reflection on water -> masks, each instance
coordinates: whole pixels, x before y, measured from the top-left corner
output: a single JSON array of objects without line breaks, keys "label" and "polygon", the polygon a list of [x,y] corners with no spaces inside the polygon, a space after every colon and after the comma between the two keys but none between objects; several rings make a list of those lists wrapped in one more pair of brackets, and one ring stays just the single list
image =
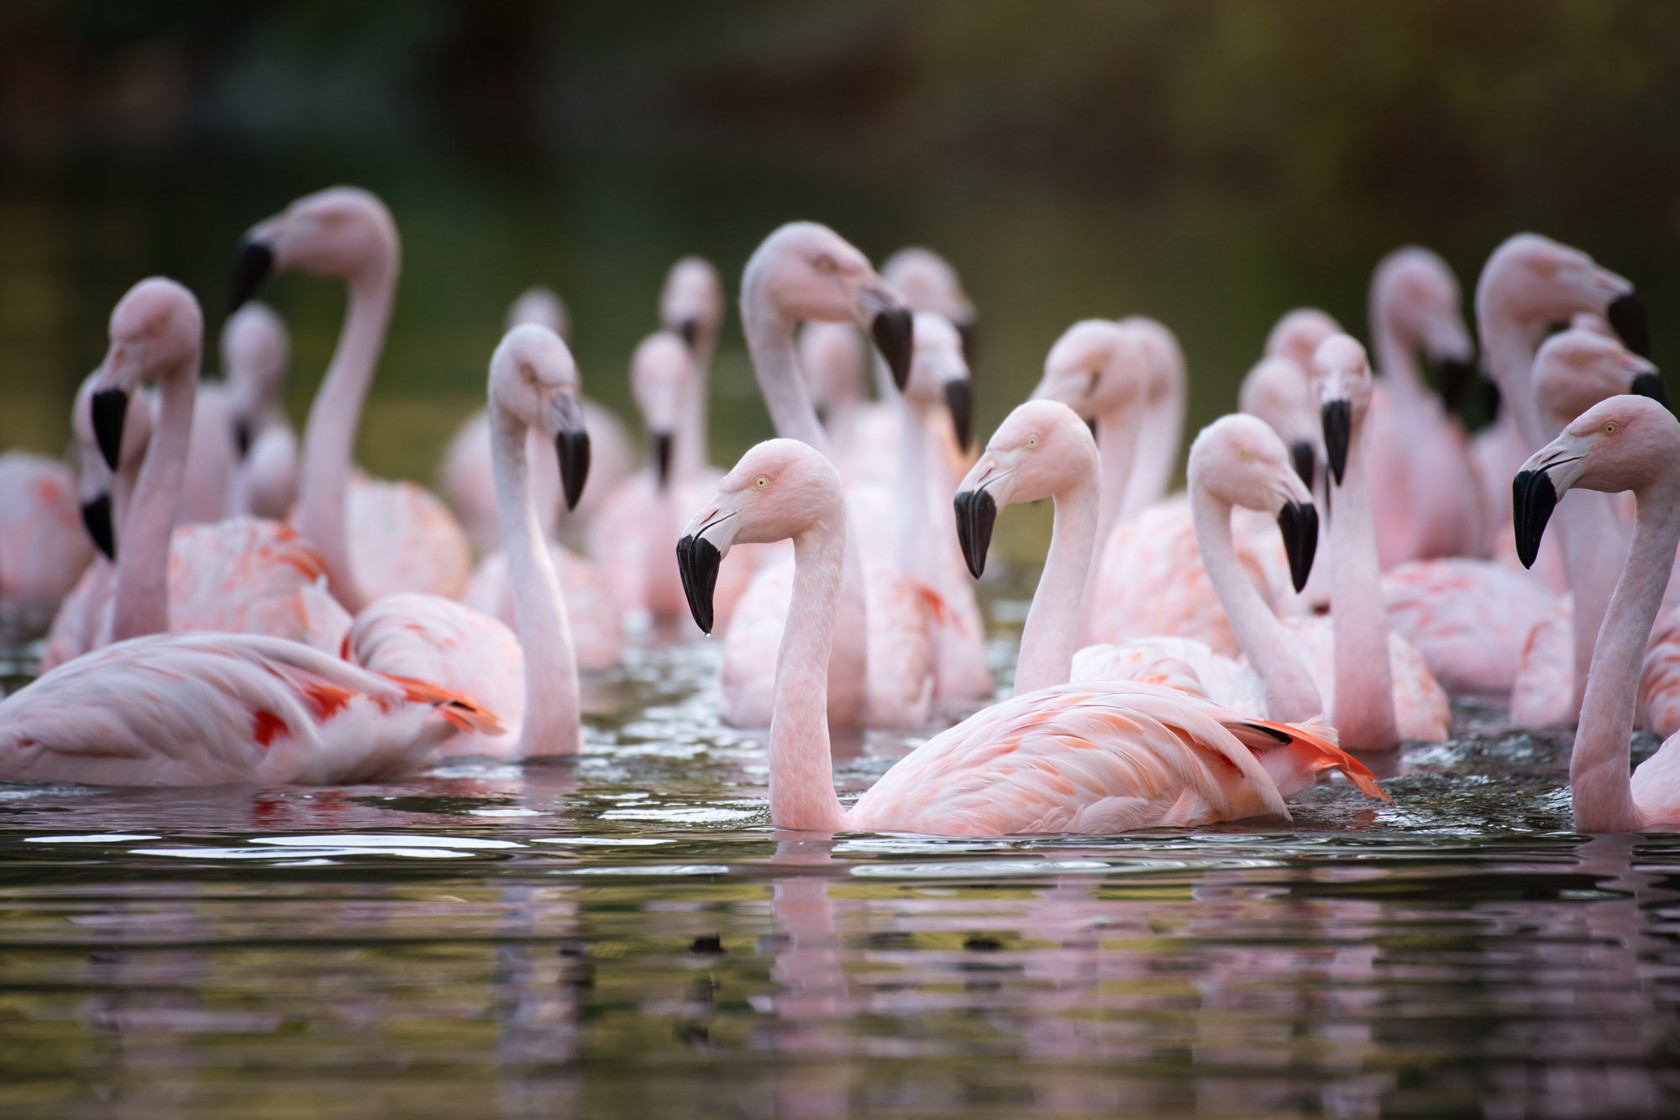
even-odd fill
[{"label": "reflection on water", "polygon": [[[1245,826],[1104,840],[944,841],[894,835],[815,839],[766,827],[763,738],[716,728],[708,683],[714,643],[639,652],[621,676],[596,683],[587,753],[576,762],[517,767],[456,760],[402,786],[142,791],[0,786],[0,1114],[357,1117],[385,1113],[711,1117],[983,1116],[1484,1114],[1494,1116],[1665,1115],[1680,1101],[1680,839],[1569,836],[1563,737],[1481,733],[1407,755],[1388,784],[1397,804],[1374,807],[1343,785],[1320,787],[1287,829]],[[907,744],[871,736],[837,764],[843,788],[863,789]]]}]

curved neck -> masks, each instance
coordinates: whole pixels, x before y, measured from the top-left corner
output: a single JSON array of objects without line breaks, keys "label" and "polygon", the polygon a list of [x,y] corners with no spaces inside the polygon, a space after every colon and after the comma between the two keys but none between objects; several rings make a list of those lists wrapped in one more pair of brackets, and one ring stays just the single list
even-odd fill
[{"label": "curved neck", "polygon": [[795,562],[794,584],[776,667],[774,706],[770,731],[770,766],[769,789],[772,825],[782,828],[833,832],[842,827],[845,815],[834,790],[827,714],[828,666],[846,550],[845,527],[824,519],[794,538]]},{"label": "curved neck", "polygon": [[370,269],[348,280],[349,297],[345,321],[332,360],[313,402],[304,436],[303,460],[299,471],[297,527],[320,551],[334,596],[354,614],[368,602],[356,583],[350,561],[344,499],[362,408],[384,340],[395,286],[395,263]]},{"label": "curved neck", "polygon": [[1073,654],[1078,641],[1082,615],[1081,611],[1097,539],[1098,483],[1088,478],[1054,496],[1053,530],[1045,563],[1022,633],[1013,689],[1014,695],[1068,682]]},{"label": "curved neck", "polygon": [[1526,324],[1503,312],[1484,311],[1479,317],[1483,348],[1504,402],[1508,404],[1525,442],[1524,451],[1532,452],[1545,442],[1532,387],[1532,366],[1540,343],[1540,329]]},{"label": "curved neck", "polygon": [[1324,712],[1318,690],[1297,646],[1249,578],[1237,554],[1231,530],[1232,505],[1216,498],[1203,488],[1192,485],[1190,499],[1193,527],[1204,567],[1228,617],[1234,635],[1247,660],[1266,687],[1268,716],[1273,719],[1296,724]]},{"label": "curved neck", "polygon": [[1593,655],[1570,764],[1570,779],[1575,828],[1589,832],[1626,832],[1638,830],[1643,822],[1632,798],[1629,775],[1631,733],[1641,668],[1651,627],[1661,604],[1680,541],[1680,494],[1653,488],[1637,495],[1637,515],[1626,567],[1613,593]]},{"label": "curved neck", "polygon": [[499,519],[515,607],[517,629],[524,656],[525,706],[521,755],[560,755],[577,753],[580,747],[580,702],[578,676],[567,614],[530,491],[526,438],[528,427],[492,402],[490,414],[491,447]]},{"label": "curved neck", "polygon": [[834,457],[829,440],[817,418],[798,367],[793,335],[794,324],[772,307],[759,282],[749,275],[742,299],[743,327],[759,388],[778,436],[800,440],[817,449],[832,461]]},{"label": "curved neck", "polygon": [[1565,570],[1571,595],[1575,657],[1573,711],[1579,713],[1598,636],[1628,551],[1628,537],[1614,509],[1614,495],[1584,490],[1572,490],[1559,499],[1553,519],[1559,532]]},{"label": "curved neck", "polygon": [[1383,377],[1395,399],[1408,403],[1422,396],[1427,390],[1412,340],[1404,338],[1394,322],[1394,313],[1387,300],[1379,296],[1373,303],[1371,318],[1374,354],[1377,370]]},{"label": "curved neck", "polygon": [[927,508],[927,418],[921,409],[899,395],[892,403],[900,429],[899,464],[896,503],[896,563],[901,570],[928,585],[937,586],[932,564],[930,544],[931,527],[939,524]]},{"label": "curved neck", "polygon": [[1352,750],[1389,750],[1398,744],[1387,628],[1366,471],[1364,437],[1365,415],[1354,415],[1342,485],[1331,483],[1334,509],[1330,529],[1331,592],[1336,671],[1332,719],[1344,748]]},{"label": "curved neck", "polygon": [[[163,375],[152,436],[117,537],[118,544],[111,638],[112,642],[169,630],[168,573],[172,535],[184,483],[199,370],[196,350],[187,362]],[[143,402],[131,401],[131,406],[143,406]]]},{"label": "curved neck", "polygon": [[715,337],[703,336],[697,339],[694,354],[694,377],[687,406],[682,412],[675,434],[677,446],[673,447],[673,464],[675,476],[686,479],[696,478],[705,470],[709,462],[708,429],[709,376],[716,343]]},{"label": "curved neck", "polygon": [[1142,426],[1141,408],[1133,406],[1114,409],[1100,414],[1097,423],[1097,441],[1100,460],[1101,480],[1097,526],[1097,540],[1106,542],[1115,525],[1121,518],[1121,512],[1135,469],[1141,465],[1140,430]]},{"label": "curved neck", "polygon": [[1144,509],[1163,499],[1176,469],[1186,403],[1181,386],[1176,385],[1162,400],[1149,405],[1148,421],[1138,433],[1134,465],[1117,512],[1117,520],[1130,520]]}]

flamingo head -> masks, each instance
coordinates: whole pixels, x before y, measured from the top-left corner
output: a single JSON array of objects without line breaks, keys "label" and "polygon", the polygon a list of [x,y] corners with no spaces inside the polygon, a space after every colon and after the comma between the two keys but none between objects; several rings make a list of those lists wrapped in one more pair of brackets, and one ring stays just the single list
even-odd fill
[{"label": "flamingo head", "polygon": [[912,246],[897,251],[884,263],[881,272],[886,281],[903,294],[909,307],[915,312],[932,311],[944,317],[956,328],[961,339],[964,360],[971,368],[975,360],[976,328],[977,317],[973,303],[965,293],[956,270],[941,255],[926,247]]},{"label": "flamingo head", "polygon": [[1344,332],[1339,323],[1327,313],[1315,308],[1298,308],[1288,312],[1279,319],[1268,335],[1264,348],[1264,356],[1286,358],[1294,362],[1304,371],[1311,371],[1314,354],[1325,339]]},{"label": "flamingo head", "polygon": [[679,336],[696,353],[711,349],[716,343],[726,312],[726,302],[721,275],[711,262],[699,256],[686,256],[674,263],[667,273],[660,296],[659,315],[662,328]]},{"label": "flamingo head", "polygon": [[330,188],[296,200],[285,211],[253,226],[241,239],[237,252],[229,305],[235,310],[253,296],[273,270],[293,270],[351,280],[394,278],[398,266],[399,240],[394,221],[381,199],[364,189],[343,186]]},{"label": "flamingo head", "polygon": [[[95,371],[82,381],[72,409],[72,427],[79,453],[78,489],[83,523],[96,546],[108,559],[114,560],[115,540],[111,499],[112,468],[106,461],[94,427],[93,398],[99,390],[100,371]],[[149,401],[143,396],[127,398],[121,431],[120,447],[116,471],[134,478],[142,465],[152,432],[152,414]]]},{"label": "flamingo head", "polygon": [[694,620],[703,632],[710,633],[713,625],[713,593],[721,561],[735,543],[766,543],[792,538],[797,541],[820,526],[843,535],[845,522],[844,499],[839,475],[828,459],[805,443],[788,439],[772,439],[752,447],[719,483],[714,499],[690,520],[676,548],[679,570]]},{"label": "flamingo head", "polygon": [[1014,409],[993,435],[979,459],[959,485],[954,501],[959,541],[968,569],[976,579],[983,573],[996,516],[1002,506],[1068,494],[1079,486],[1094,486],[1098,473],[1098,455],[1094,440],[1077,413],[1064,404],[1051,400],[1031,400]]},{"label": "flamingo head", "polygon": [[679,336],[669,331],[660,331],[650,335],[639,344],[632,357],[630,372],[631,390],[650,436],[652,456],[659,488],[664,489],[669,485],[673,440],[680,414],[685,407],[691,407],[695,376],[693,351]]},{"label": "flamingo head", "polygon": [[1314,483],[1317,467],[1325,460],[1322,423],[1309,376],[1303,368],[1288,358],[1266,357],[1255,365],[1245,377],[1239,390],[1238,405],[1240,411],[1263,420],[1286,442],[1297,474],[1310,490]]},{"label": "flamingo head", "polygon": [[944,406],[949,410],[959,446],[966,450],[972,437],[973,399],[968,367],[963,353],[961,336],[951,322],[941,314],[923,311],[914,315],[914,342],[910,374],[902,392],[907,401],[920,410]]},{"label": "flamingo head", "polygon": [[115,470],[119,466],[129,396],[137,387],[169,377],[189,377],[196,381],[202,344],[203,318],[196,298],[185,287],[167,278],[155,277],[137,282],[119,301],[111,315],[109,327],[110,345],[98,374],[97,386],[89,401],[91,425],[108,468]]},{"label": "flamingo head", "polygon": [[519,295],[510,306],[506,318],[505,329],[509,330],[518,325],[529,323],[548,328],[569,344],[571,336],[571,321],[568,308],[563,299],[551,289],[539,285],[528,288]]},{"label": "flamingo head", "polygon": [[233,406],[235,443],[242,458],[248,452],[256,423],[279,394],[289,361],[289,333],[282,318],[266,304],[253,301],[245,304],[225,321],[220,341],[223,375],[229,386]]},{"label": "flamingo head", "polygon": [[1451,406],[1461,399],[1475,371],[1474,349],[1460,309],[1463,297],[1456,277],[1448,263],[1433,251],[1415,245],[1391,251],[1378,265],[1372,284],[1371,316],[1373,323],[1379,314],[1387,314],[1392,331],[1409,346],[1419,346],[1439,370],[1442,394]]},{"label": "flamingo head", "polygon": [[1365,348],[1349,335],[1335,335],[1321,343],[1314,357],[1312,369],[1319,400],[1324,443],[1330,471],[1337,485],[1342,484],[1354,427],[1361,424],[1371,401],[1373,385]]},{"label": "flamingo head", "polygon": [[1616,338],[1591,330],[1571,329],[1549,337],[1536,356],[1533,375],[1535,396],[1545,414],[1558,429],[1603,399],[1620,394],[1645,395],[1668,406],[1668,396],[1656,365],[1624,348]]},{"label": "flamingo head", "polygon": [[509,330],[491,357],[489,372],[489,398],[493,414],[509,417],[525,427],[538,429],[555,442],[566,506],[573,510],[584,488],[590,464],[590,443],[581,406],[581,383],[572,355],[564,342],[552,330],[527,323]]},{"label": "flamingo head", "polygon": [[1082,418],[1093,421],[1101,414],[1140,406],[1146,398],[1150,379],[1149,355],[1140,338],[1115,321],[1091,319],[1074,323],[1055,341],[1046,357],[1043,375],[1032,397],[1058,401],[1074,409]]},{"label": "flamingo head", "polygon": [[1575,313],[1586,311],[1604,315],[1628,348],[1643,357],[1649,353],[1649,335],[1644,310],[1630,281],[1596,264],[1588,254],[1537,234],[1523,233],[1511,236],[1494,251],[1484,267],[1477,288],[1478,315],[1484,319],[1496,315],[1533,323],[1568,321]]},{"label": "flamingo head", "polygon": [[763,242],[748,262],[743,281],[743,313],[748,314],[763,301],[784,319],[855,323],[869,331],[900,390],[908,379],[913,337],[912,314],[902,295],[878,275],[863,254],[827,227],[811,222],[793,222],[780,227]]},{"label": "flamingo head", "polygon": [[1292,580],[1297,593],[1305,587],[1316,551],[1319,520],[1308,488],[1296,471],[1290,454],[1273,428],[1255,416],[1241,413],[1226,415],[1204,428],[1193,442],[1188,458],[1188,481],[1193,500],[1205,495],[1231,506],[1241,506],[1272,515],[1277,519],[1290,563]]},{"label": "flamingo head", "polygon": [[1655,487],[1664,487],[1672,498],[1680,498],[1680,474],[1673,465],[1680,462],[1680,423],[1664,405],[1644,395],[1617,395],[1598,402],[1568,424],[1553,441],[1532,455],[1513,479],[1513,522],[1518,555],[1526,567],[1534,563],[1548,519],[1559,498],[1571,488],[1610,492],[1633,491],[1640,500]]}]

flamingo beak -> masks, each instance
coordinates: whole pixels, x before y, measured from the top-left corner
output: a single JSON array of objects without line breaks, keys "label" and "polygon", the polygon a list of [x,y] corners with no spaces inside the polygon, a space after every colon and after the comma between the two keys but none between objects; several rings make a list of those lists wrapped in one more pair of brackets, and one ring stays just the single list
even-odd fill
[{"label": "flamingo beak", "polygon": [[1461,407],[1468,389],[1476,375],[1473,359],[1441,358],[1437,365],[1441,396],[1448,412],[1456,412]]},{"label": "flamingo beak", "polygon": [[1546,525],[1558,499],[1558,494],[1545,468],[1535,470],[1521,470],[1513,479],[1513,525],[1518,556],[1525,568],[1531,568],[1536,559]]},{"label": "flamingo beak", "polygon": [[591,460],[591,447],[580,402],[575,392],[569,390],[549,399],[544,418],[544,427],[553,437],[558,459],[563,491],[568,511],[575,509],[586,484]]},{"label": "flamingo beak", "polygon": [[241,418],[234,423],[234,439],[239,459],[243,460],[248,457],[253,439],[251,426],[248,420]]},{"label": "flamingo beak", "polygon": [[82,503],[80,508],[84,526],[98,549],[110,560],[115,560],[111,504],[109,495],[102,492],[93,498]]},{"label": "flamingo beak", "polygon": [[1312,443],[1308,440],[1299,440],[1291,443],[1290,450],[1293,466],[1296,473],[1310,491],[1315,484],[1316,452]]},{"label": "flamingo beak", "polygon": [[92,424],[100,451],[108,467],[113,471],[117,470],[119,465],[123,433],[129,396],[125,390],[118,388],[97,390],[91,397],[91,412]]},{"label": "flamingo beak", "polygon": [[972,438],[973,406],[972,388],[969,382],[962,380],[946,382],[944,391],[959,448],[966,451]]},{"label": "flamingo beak", "polygon": [[913,322],[911,312],[905,307],[893,307],[876,312],[871,320],[871,333],[877,348],[889,366],[896,387],[902,392],[909,380],[913,343]]},{"label": "flamingo beak", "polygon": [[672,434],[660,432],[652,435],[652,455],[654,462],[659,490],[668,489],[672,454]]},{"label": "flamingo beak", "polygon": [[699,321],[691,316],[684,318],[679,322],[677,332],[679,336],[688,347],[692,350],[696,349],[699,333]]},{"label": "flamingo beak", "polygon": [[1653,371],[1638,374],[1633,378],[1630,389],[1631,394],[1646,396],[1673,410],[1660,373]]},{"label": "flamingo beak", "polygon": [[1324,438],[1330,470],[1337,485],[1341,485],[1344,477],[1351,435],[1351,401],[1343,399],[1327,401],[1323,404],[1321,412]]},{"label": "flamingo beak", "polygon": [[687,534],[679,540],[676,547],[678,567],[686,598],[693,618],[704,634],[711,634],[714,623],[713,595],[722,558],[720,550],[701,534]]},{"label": "flamingo beak", "polygon": [[960,492],[954,497],[954,503],[959,541],[966,564],[973,577],[979,579],[983,574],[998,509],[995,499],[984,487]]},{"label": "flamingo beak", "polygon": [[1642,357],[1649,357],[1650,345],[1648,324],[1642,302],[1634,291],[1630,291],[1618,296],[1609,303],[1606,316],[1627,349]]},{"label": "flamingo beak", "polygon": [[977,324],[975,320],[971,319],[956,325],[960,338],[961,348],[965,363],[970,370],[974,370],[977,350]]},{"label": "flamingo beak", "polygon": [[248,234],[242,237],[237,249],[234,271],[230,291],[230,313],[237,310],[258,291],[273,269],[274,255],[272,248]]},{"label": "flamingo beak", "polygon": [[1290,566],[1292,583],[1297,594],[1304,591],[1314,560],[1318,535],[1318,518],[1316,509],[1311,502],[1286,501],[1277,518]]}]

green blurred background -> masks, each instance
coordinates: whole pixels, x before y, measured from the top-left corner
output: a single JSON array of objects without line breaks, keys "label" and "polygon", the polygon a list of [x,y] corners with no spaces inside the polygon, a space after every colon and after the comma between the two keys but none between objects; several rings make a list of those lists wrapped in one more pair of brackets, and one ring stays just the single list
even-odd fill
[{"label": "green blurred background", "polygon": [[[448,431],[481,399],[485,365],[511,297],[530,282],[555,286],[573,308],[576,350],[591,393],[624,409],[627,355],[654,323],[656,287],[675,256],[703,252],[736,284],[745,257],[773,226],[795,217],[826,221],[878,260],[905,243],[927,243],[956,262],[982,312],[982,355],[976,375],[982,435],[1031,387],[1050,341],[1075,318],[1152,313],[1179,332],[1192,367],[1194,424],[1225,412],[1271,321],[1290,305],[1320,304],[1363,335],[1366,278],[1378,255],[1405,241],[1441,250],[1470,289],[1484,256],[1504,235],[1528,227],[1577,244],[1645,289],[1659,363],[1680,354],[1669,326],[1678,305],[1680,4],[1599,0],[1184,0],[1128,3],[1085,0],[763,0],[537,4],[528,0],[248,3],[201,0],[7,0],[0,24],[0,444],[61,450],[72,387],[100,358],[109,306],[139,276],[166,272],[193,287],[219,331],[232,249],[241,230],[300,194],[339,181],[368,186],[388,200],[404,237],[404,271],[390,338],[363,434],[361,458],[376,471],[430,478]],[[295,329],[291,406],[300,419],[338,330],[342,291],[313,278],[283,277],[268,292]],[[721,460],[768,432],[732,313],[715,383],[714,434]]]}]

